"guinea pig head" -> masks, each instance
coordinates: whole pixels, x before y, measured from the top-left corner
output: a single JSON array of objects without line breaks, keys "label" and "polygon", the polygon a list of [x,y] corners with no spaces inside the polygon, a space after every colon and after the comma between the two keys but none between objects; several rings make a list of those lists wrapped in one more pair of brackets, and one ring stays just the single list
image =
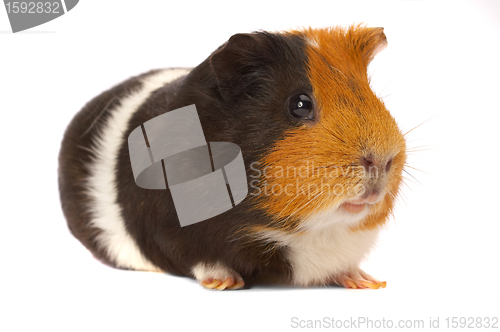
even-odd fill
[{"label": "guinea pig head", "polygon": [[[250,177],[250,192],[256,208],[263,210],[271,217],[273,226],[289,230],[297,230],[324,226],[336,222],[349,224],[354,229],[369,229],[384,223],[391,212],[402,181],[402,173],[406,160],[406,145],[404,136],[382,101],[371,91],[367,68],[376,53],[385,47],[387,42],[382,28],[366,28],[359,25],[348,28],[309,29],[272,35],[267,34],[241,35],[230,40],[224,49],[212,56],[212,66],[217,76],[221,94],[237,111],[241,119],[258,114],[263,120],[256,125],[252,120],[238,122],[252,129],[257,136],[249,147],[241,140],[242,152],[257,160],[246,160]],[[251,149],[257,150],[258,154],[252,156]]]}]

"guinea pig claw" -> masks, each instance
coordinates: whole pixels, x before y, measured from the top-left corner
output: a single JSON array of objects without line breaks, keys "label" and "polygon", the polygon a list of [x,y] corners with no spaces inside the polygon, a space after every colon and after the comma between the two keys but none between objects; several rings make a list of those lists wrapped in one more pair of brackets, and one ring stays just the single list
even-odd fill
[{"label": "guinea pig claw", "polygon": [[344,274],[333,279],[336,283],[346,288],[359,289],[367,289],[365,288],[374,289],[385,288],[387,284],[385,281],[381,282],[374,278],[368,274],[361,270],[354,270],[356,271],[351,271]]},{"label": "guinea pig claw", "polygon": [[348,289],[349,288],[356,289],[358,288],[354,282],[350,279],[346,278],[346,280],[344,282]]},{"label": "guinea pig claw", "polygon": [[227,278],[218,286],[214,288],[218,290],[223,290],[234,284],[234,282],[232,278],[230,277],[228,278]]},{"label": "guinea pig claw", "polygon": [[242,280],[236,283],[232,286],[227,288],[228,289],[238,289],[243,287],[244,285],[244,281]]},{"label": "guinea pig claw", "polygon": [[372,284],[377,286],[377,287],[373,289],[384,288],[385,288],[387,284],[388,283],[384,281],[382,282],[376,279],[362,270],[359,270],[358,272],[361,278],[365,281]]},{"label": "guinea pig claw", "polygon": [[203,287],[211,289],[215,288],[221,284],[222,283],[221,281],[217,279],[213,279],[213,281],[209,282],[205,281],[201,281],[203,282],[201,283]]},{"label": "guinea pig claw", "polygon": [[381,287],[381,283],[373,283],[369,281],[363,280],[360,281],[360,282],[365,288],[378,289]]},{"label": "guinea pig claw", "polygon": [[195,265],[192,270],[194,276],[204,288],[219,290],[230,290],[242,288],[244,285],[244,281],[239,273],[219,262],[210,264],[201,262]]},{"label": "guinea pig claw", "polygon": [[215,279],[211,282],[206,281],[202,281],[201,284],[204,287],[210,289],[223,290],[228,289],[232,290],[233,289],[238,289],[244,286],[244,281],[242,280],[237,282],[232,278],[234,277],[229,277],[224,280]]}]

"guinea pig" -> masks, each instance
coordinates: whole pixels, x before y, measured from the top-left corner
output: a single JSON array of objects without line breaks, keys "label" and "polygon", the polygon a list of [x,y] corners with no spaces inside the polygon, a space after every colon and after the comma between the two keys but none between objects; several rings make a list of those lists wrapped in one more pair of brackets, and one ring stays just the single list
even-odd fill
[{"label": "guinea pig", "polygon": [[[402,172],[406,162],[406,141],[394,118],[371,89],[367,68],[374,55],[388,44],[383,29],[358,26],[307,29],[273,33],[263,31],[234,35],[197,67],[154,70],[129,79],[94,98],[75,116],[65,132],[59,157],[59,186],[61,203],[70,231],[98,260],[115,268],[162,272],[194,278],[206,288],[219,290],[245,288],[258,284],[275,284],[301,287],[335,285],[351,288],[382,288],[387,285],[359,269],[360,264],[374,245],[378,233],[391,214],[402,182]],[[206,141],[235,143],[241,149],[249,192],[240,203],[227,211],[203,221],[181,227],[170,190],[150,190],[139,187],[134,180],[127,139],[132,131],[147,121],[165,113],[195,104]]]}]

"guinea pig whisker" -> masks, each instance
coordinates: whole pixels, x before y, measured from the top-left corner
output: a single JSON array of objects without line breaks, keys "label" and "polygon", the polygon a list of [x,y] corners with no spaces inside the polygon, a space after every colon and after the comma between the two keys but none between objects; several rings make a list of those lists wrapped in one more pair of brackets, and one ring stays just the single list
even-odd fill
[{"label": "guinea pig whisker", "polygon": [[[408,207],[407,201],[407,197],[404,191],[403,192],[402,190],[398,192],[398,196],[396,197],[396,201],[399,201],[397,200],[402,199],[406,206]],[[410,186],[406,181],[408,181],[414,183],[413,181],[403,176],[400,177],[403,179],[402,184],[404,186],[410,190],[412,192],[413,192],[412,188]]]},{"label": "guinea pig whisker", "polygon": [[420,153],[423,152],[427,151],[430,149],[425,150],[425,149],[421,150],[417,150],[411,151],[407,151],[407,155],[418,156],[420,156]]},{"label": "guinea pig whisker", "polygon": [[414,127],[402,135],[405,136],[414,130],[430,120],[436,116],[436,115],[433,116],[424,121],[418,125]]},{"label": "guinea pig whisker", "polygon": [[395,176],[396,176],[403,180],[403,184],[407,185],[408,186],[406,182],[404,181],[408,181],[416,185],[418,185],[418,183],[414,181],[412,181],[414,180],[401,174],[395,174]]},{"label": "guinea pig whisker", "polygon": [[311,199],[308,202],[297,209],[285,219],[284,218],[283,223],[290,219],[294,214],[298,212],[304,208],[317,198],[317,197],[325,192],[321,191]]},{"label": "guinea pig whisker", "polygon": [[393,193],[390,191],[388,191],[393,198],[395,202],[401,202],[401,200],[408,209],[409,207],[409,206],[407,202],[406,196],[402,195],[404,194],[398,196]]},{"label": "guinea pig whisker", "polygon": [[[403,192],[401,192],[396,198],[397,201],[402,200],[406,207],[409,209],[408,200],[408,199],[405,193]],[[411,192],[412,190],[409,185],[403,182],[404,186],[405,185]]]},{"label": "guinea pig whisker", "polygon": [[403,168],[403,171],[410,176],[417,182],[418,182],[418,184],[422,185],[413,175]]},{"label": "guinea pig whisker", "polygon": [[428,175],[430,175],[429,173],[414,167],[407,164],[405,164],[404,167],[407,167],[417,171],[419,171]]},{"label": "guinea pig whisker", "polygon": [[[384,99],[385,102],[386,100],[387,99],[385,98],[390,97],[394,95],[394,93],[387,93],[389,94],[381,95],[380,93],[379,98],[380,99]],[[380,92],[383,93],[383,91]],[[385,91],[385,88],[384,89]]]},{"label": "guinea pig whisker", "polygon": [[[318,208],[322,207],[327,201],[328,196],[323,196],[322,200],[321,201],[318,205]],[[311,212],[307,214],[304,218],[304,220],[306,220],[315,212],[317,211],[313,210]]]},{"label": "guinea pig whisker", "polygon": [[421,152],[430,151],[435,150],[431,148],[415,148],[413,149],[409,149],[406,151],[408,155],[409,154],[417,154]]},{"label": "guinea pig whisker", "polygon": [[[329,195],[324,195],[322,194],[325,194],[325,191],[323,190],[320,192],[311,199],[305,204],[294,211],[285,221],[296,213],[304,208],[321,195],[323,196],[322,200],[318,203],[317,202],[317,207],[321,207],[322,205],[326,203],[329,198]],[[310,216],[315,211],[311,211],[306,217],[306,218]],[[330,185],[332,184],[327,182],[328,187]],[[360,179],[357,184],[358,184],[362,181]]]},{"label": "guinea pig whisker", "polygon": [[[419,184],[414,181],[406,177],[402,177],[403,180],[410,182],[413,184],[417,185]],[[409,190],[413,191],[412,190],[412,188],[405,182],[402,183],[407,186]]]},{"label": "guinea pig whisker", "polygon": [[438,146],[434,145],[422,145],[418,146],[412,147],[406,149],[406,151],[412,151],[422,148],[428,148],[423,151],[435,149]]},{"label": "guinea pig whisker", "polygon": [[271,225],[281,214],[298,196],[299,195],[295,195],[295,197],[283,208],[280,212],[270,223]]},{"label": "guinea pig whisker", "polygon": [[[316,211],[314,210],[313,210],[307,214],[303,219],[306,220]],[[316,205],[319,207],[323,205],[325,201],[325,196],[323,196],[323,197],[319,203]]]},{"label": "guinea pig whisker", "polygon": [[387,190],[387,192],[392,198],[396,199],[396,197],[392,192],[391,190]]}]

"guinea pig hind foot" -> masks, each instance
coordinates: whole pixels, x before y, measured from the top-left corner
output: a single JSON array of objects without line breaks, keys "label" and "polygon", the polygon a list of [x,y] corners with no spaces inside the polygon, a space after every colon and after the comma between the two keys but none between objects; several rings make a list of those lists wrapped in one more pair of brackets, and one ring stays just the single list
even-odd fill
[{"label": "guinea pig hind foot", "polygon": [[367,288],[374,289],[385,288],[387,284],[386,281],[382,282],[376,279],[362,270],[358,268],[341,274],[332,278],[332,283],[342,286],[346,288],[359,289],[363,289]]},{"label": "guinea pig hind foot", "polygon": [[244,281],[242,277],[236,272],[220,263],[213,264],[199,263],[192,268],[192,272],[195,277],[200,283],[204,287],[209,289],[222,290],[233,290],[241,288],[244,286]]}]

